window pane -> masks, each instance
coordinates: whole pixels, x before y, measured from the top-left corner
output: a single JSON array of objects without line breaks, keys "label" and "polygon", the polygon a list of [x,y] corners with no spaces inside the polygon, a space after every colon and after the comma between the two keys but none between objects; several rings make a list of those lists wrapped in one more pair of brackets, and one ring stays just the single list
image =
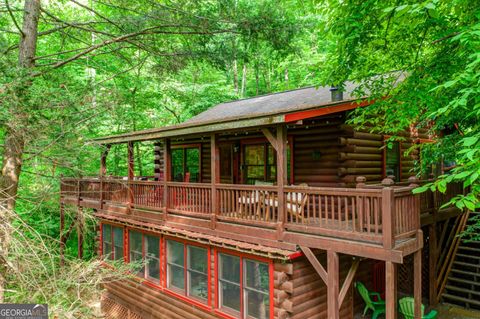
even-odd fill
[{"label": "window pane", "polygon": [[142,252],[142,234],[138,232],[134,231],[130,231],[129,234],[129,241],[130,251],[135,251]]},{"label": "window pane", "polygon": [[[129,231],[129,246],[130,262],[134,262],[137,263],[142,264],[143,260],[142,249],[142,234],[138,232],[133,231]],[[143,277],[144,273],[144,269],[143,265],[139,269],[137,274]]]},{"label": "window pane", "polygon": [[106,224],[102,224],[102,237],[103,245],[102,252],[103,256],[110,256],[110,259],[112,254],[111,234],[111,225]]},{"label": "window pane", "polygon": [[220,295],[221,307],[227,307],[233,309],[237,311],[240,311],[240,286],[235,284],[226,283],[221,281],[220,284]]},{"label": "window pane", "polygon": [[174,287],[183,290],[185,289],[185,272],[184,263],[184,244],[174,241],[168,240],[167,243],[167,260],[168,268],[167,266],[168,287]]},{"label": "window pane", "polygon": [[266,319],[270,317],[269,312],[270,308],[269,295],[267,294],[254,291],[246,290],[245,295],[246,312],[248,317],[251,317],[261,319]]},{"label": "window pane", "polygon": [[240,283],[240,258],[238,257],[224,254],[220,254],[220,278],[223,279],[236,283]]},{"label": "window pane", "polygon": [[171,263],[184,267],[184,245],[181,243],[174,241],[168,240],[167,243],[167,263]]},{"label": "window pane", "polygon": [[153,236],[145,235],[146,254],[147,272],[147,277],[153,278],[159,280],[159,238]]},{"label": "window pane", "polygon": [[400,146],[399,142],[393,142],[386,146],[386,156],[385,160],[386,176],[394,176],[396,181],[400,181]]},{"label": "window pane", "polygon": [[207,261],[207,249],[199,247],[192,246],[188,246],[188,268],[194,270],[199,271],[197,272],[207,273],[208,266]]},{"label": "window pane", "polygon": [[185,287],[184,282],[184,268],[179,266],[168,264],[168,287],[173,287],[184,290]]},{"label": "window pane", "polygon": [[182,148],[178,148],[176,149],[172,149],[171,152],[171,157],[172,175],[172,179],[175,181],[183,182],[184,176],[183,178],[184,171],[183,173],[184,155],[184,149]]},{"label": "window pane", "polygon": [[261,291],[268,292],[269,290],[269,268],[268,264],[246,259],[245,262],[245,279],[244,279],[246,287]]},{"label": "window pane", "polygon": [[114,248],[114,256],[115,260],[122,260],[124,257],[123,233],[123,228],[117,227],[112,227],[113,231],[113,235],[114,243],[113,242]]},{"label": "window pane", "polygon": [[189,295],[192,296],[206,300],[208,297],[208,277],[207,275],[189,271]]},{"label": "window pane", "polygon": [[244,161],[246,165],[261,165],[263,166],[265,162],[265,151],[264,144],[260,144],[258,145],[246,145],[245,148],[245,161]]}]

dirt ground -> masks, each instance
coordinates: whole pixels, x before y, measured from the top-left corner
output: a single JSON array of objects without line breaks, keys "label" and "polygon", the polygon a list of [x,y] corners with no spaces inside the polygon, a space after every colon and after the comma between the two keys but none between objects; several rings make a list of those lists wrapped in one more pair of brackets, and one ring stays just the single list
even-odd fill
[{"label": "dirt ground", "polygon": [[[471,311],[445,304],[443,304],[436,307],[438,313],[437,319],[480,319],[480,312]],[[357,314],[354,319],[368,319],[372,318],[368,315],[362,318],[361,314]],[[401,319],[404,317],[401,315],[399,315],[399,319]],[[383,316],[379,318],[384,318]]]}]

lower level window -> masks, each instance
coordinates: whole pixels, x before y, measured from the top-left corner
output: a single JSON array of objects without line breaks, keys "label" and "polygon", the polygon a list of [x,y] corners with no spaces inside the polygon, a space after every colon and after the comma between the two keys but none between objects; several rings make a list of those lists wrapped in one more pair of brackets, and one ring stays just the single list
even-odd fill
[{"label": "lower level window", "polygon": [[218,275],[219,293],[219,306],[221,310],[243,318],[252,318],[265,319],[270,318],[270,301],[269,284],[270,280],[269,265],[258,261],[226,254],[220,252],[219,257],[219,271]]},{"label": "lower level window", "polygon": [[146,278],[154,281],[159,282],[160,276],[160,263],[159,259],[160,255],[160,246],[158,237],[148,235],[144,235],[145,251],[145,259],[146,263],[145,267],[146,271]]},{"label": "lower level window", "polygon": [[118,227],[107,224],[102,224],[102,256],[108,259],[117,260],[123,260],[124,258],[123,231],[124,231],[122,227]]},{"label": "lower level window", "polygon": [[167,287],[175,291],[204,302],[208,300],[208,250],[205,248],[191,245],[187,245],[173,240],[167,240]]},{"label": "lower level window", "polygon": [[142,233],[134,231],[130,231],[129,234],[129,258],[130,262],[139,264],[138,265],[138,270],[137,275],[141,277],[144,277],[144,268],[143,263],[144,265],[143,252],[143,242]]}]

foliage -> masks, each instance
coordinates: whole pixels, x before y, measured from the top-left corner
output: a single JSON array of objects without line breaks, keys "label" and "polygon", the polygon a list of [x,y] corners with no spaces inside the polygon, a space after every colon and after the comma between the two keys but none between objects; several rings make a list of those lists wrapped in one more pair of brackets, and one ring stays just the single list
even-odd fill
[{"label": "foliage", "polygon": [[[59,268],[59,177],[94,175],[98,174],[100,149],[89,139],[100,136],[179,123],[220,102],[318,83],[317,66],[324,57],[325,49],[319,26],[322,21],[316,1],[231,0],[211,1],[176,0],[172,1],[148,1],[96,0],[42,1],[34,68],[28,71],[18,65],[24,0],[2,1],[0,8],[0,144],[4,145],[7,136],[12,130],[26,140],[15,214],[3,225],[12,225],[12,242],[8,254],[2,252],[2,261],[9,263],[7,302],[22,302],[27,299],[48,303],[58,317],[87,317],[91,307],[89,302],[96,299],[99,283],[105,279],[97,262],[89,259],[95,256],[95,221],[87,219],[85,262],[73,260],[77,250],[75,228],[66,246],[67,263],[64,268]],[[109,160],[110,174],[126,175],[126,148],[120,146],[112,148]],[[151,145],[145,143],[138,146],[137,174],[150,175],[152,170]],[[67,210],[67,229],[72,221],[75,212]]]},{"label": "foliage", "polygon": [[[461,0],[447,1],[434,0],[420,1],[326,1],[325,14],[328,19],[325,29],[332,43],[337,43],[329,53],[328,59],[333,62],[324,72],[324,78],[337,84],[349,79],[365,80],[376,76],[375,84],[366,80],[356,94],[363,95],[368,92],[375,101],[372,106],[360,109],[353,113],[352,122],[360,126],[373,127],[373,130],[394,135],[409,127],[409,123],[415,123],[414,129],[427,129],[437,143],[421,145],[422,166],[418,168],[420,174],[429,174],[432,166],[456,162],[456,167],[433,183],[418,189],[417,192],[430,188],[445,191],[447,183],[461,181],[467,190],[467,195],[457,197],[451,202],[458,207],[472,210],[479,209],[480,178],[480,97],[480,3],[476,1]],[[383,75],[379,81],[379,74]]]}]

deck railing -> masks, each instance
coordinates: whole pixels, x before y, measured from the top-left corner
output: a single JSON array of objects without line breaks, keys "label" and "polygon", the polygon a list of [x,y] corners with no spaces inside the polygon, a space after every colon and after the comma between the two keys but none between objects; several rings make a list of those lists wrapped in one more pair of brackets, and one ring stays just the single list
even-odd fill
[{"label": "deck railing", "polygon": [[[415,237],[420,225],[420,209],[427,206],[421,205],[420,196],[412,194],[412,186],[365,188],[323,188],[299,186],[284,186],[283,196],[279,196],[279,188],[275,186],[262,186],[166,182],[161,181],[125,180],[117,178],[89,179],[62,179],[61,195],[81,201],[94,201],[102,207],[109,204],[123,205],[129,209],[143,209],[157,211],[164,214],[164,221],[168,215],[180,215],[212,221],[212,228],[218,222],[238,224],[279,230],[279,239],[283,231],[312,234],[376,243],[385,246],[392,246],[397,241]],[[215,198],[217,205],[212,205]]]}]

